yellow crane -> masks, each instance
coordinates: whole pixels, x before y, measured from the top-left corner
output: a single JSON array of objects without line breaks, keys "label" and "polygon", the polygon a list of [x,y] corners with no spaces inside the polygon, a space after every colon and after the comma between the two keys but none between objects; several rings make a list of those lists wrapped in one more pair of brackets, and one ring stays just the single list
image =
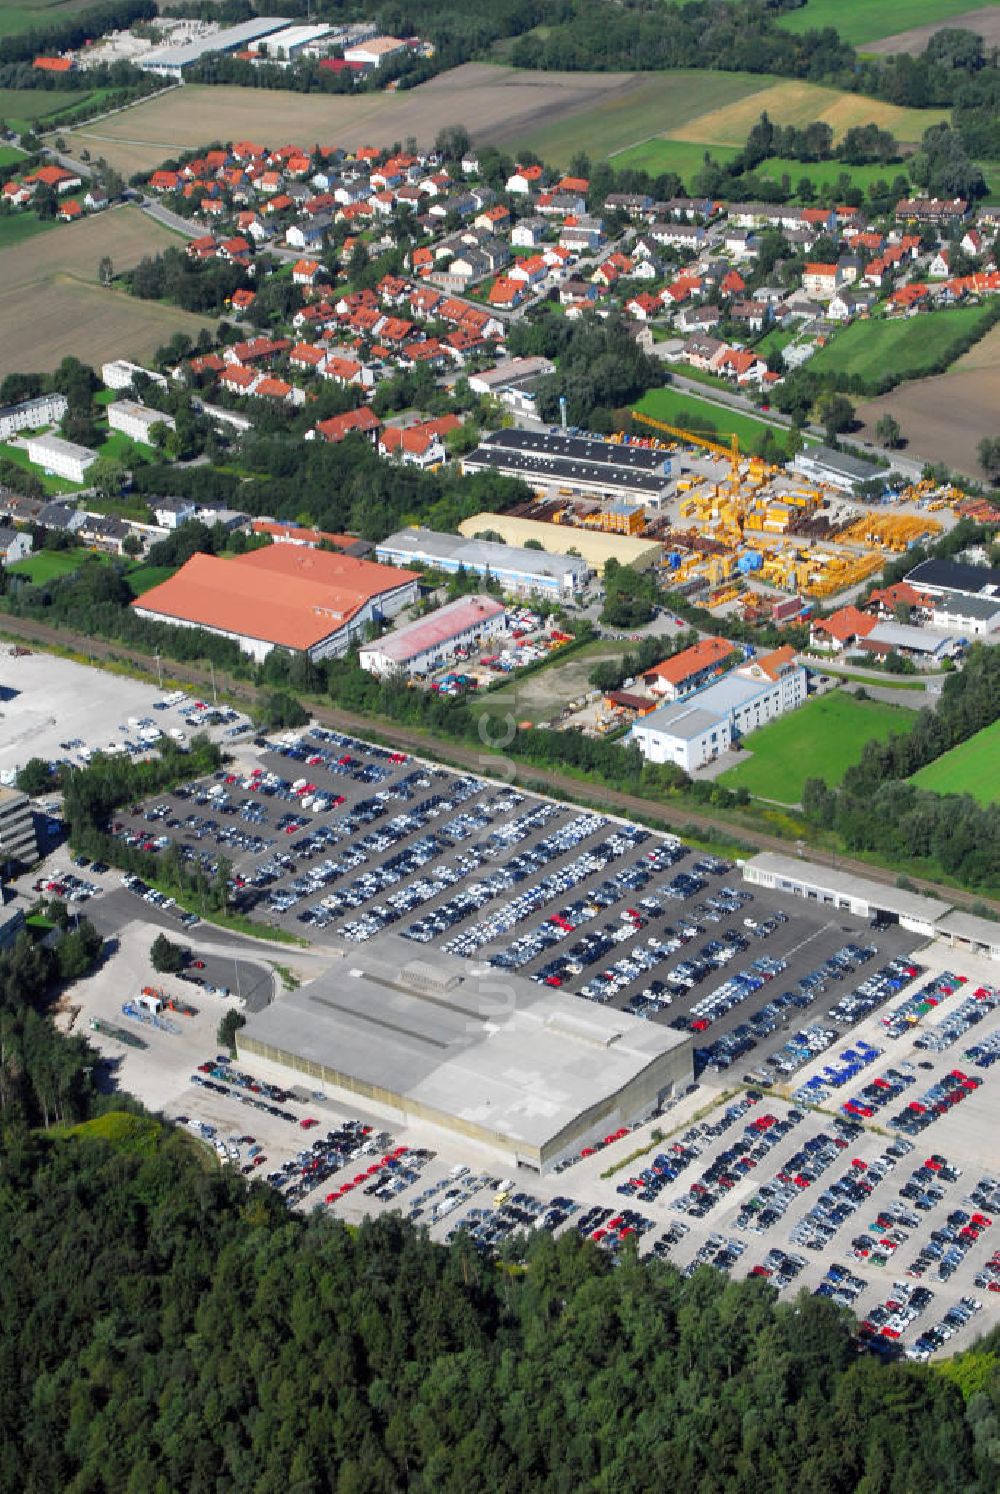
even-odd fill
[{"label": "yellow crane", "polygon": [[729,444],[724,444],[718,440],[715,433],[699,433],[663,421],[633,409],[630,416],[636,421],[679,439],[707,450],[715,455],[730,461],[730,479],[734,486],[739,482],[740,449],[737,435],[733,432]]}]

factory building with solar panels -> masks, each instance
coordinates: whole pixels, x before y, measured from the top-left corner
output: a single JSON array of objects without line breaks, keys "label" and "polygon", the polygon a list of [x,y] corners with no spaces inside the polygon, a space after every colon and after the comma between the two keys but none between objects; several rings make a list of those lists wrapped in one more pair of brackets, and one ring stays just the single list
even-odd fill
[{"label": "factory building with solar panels", "polygon": [[604,441],[596,437],[512,429],[506,429],[485,435],[478,447],[462,461],[465,472],[495,470],[537,486],[553,487],[582,495],[604,497],[658,509],[669,495],[671,483],[671,458],[663,451],[644,445]]},{"label": "factory building with solar panels", "polygon": [[283,995],[261,1012],[251,1014],[236,1039],[241,1060],[252,1056],[254,1071],[288,1087],[307,1078],[340,1102],[359,1099],[389,1120],[427,1123],[488,1149],[503,1163],[547,1171],[559,1160],[618,1127],[649,1117],[670,1095],[680,1093],[693,1079],[692,1036],[547,988],[519,976],[436,950],[424,957],[401,935],[386,935],[372,948],[349,952],[319,978]]}]

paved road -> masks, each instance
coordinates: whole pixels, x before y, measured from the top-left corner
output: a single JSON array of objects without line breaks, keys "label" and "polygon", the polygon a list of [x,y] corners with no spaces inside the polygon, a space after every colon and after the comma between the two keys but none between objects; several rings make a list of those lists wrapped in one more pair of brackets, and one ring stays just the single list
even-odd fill
[{"label": "paved road", "polygon": [[[593,783],[578,780],[560,772],[505,757],[502,746],[490,746],[491,731],[502,742],[505,706],[500,695],[492,725],[486,724],[484,746],[480,749],[437,738],[416,728],[378,721],[335,707],[313,706],[315,720],[332,729],[401,747],[417,756],[444,763],[586,805],[627,818],[637,818],[678,834],[687,828],[724,840],[738,838],[760,850],[802,855],[804,859],[894,886],[896,873],[840,854],[775,837],[741,824],[735,825],[684,804],[667,805]],[[139,651],[5,614],[0,617],[0,635],[60,648],[70,648],[97,663],[111,657],[127,661],[156,678],[154,658]],[[976,893],[941,886],[925,878],[909,878],[917,889],[963,907],[985,902],[1000,916],[1000,904]],[[252,711],[260,692],[246,681],[231,679],[223,670],[214,671],[217,689]],[[195,665],[169,662],[170,677],[199,689],[212,685],[210,672]]]},{"label": "paved road", "polygon": [[[771,408],[765,415],[750,399],[737,393],[715,388],[686,376],[674,366],[670,370],[673,385],[684,392],[720,407],[730,409],[784,428],[791,428],[793,424],[790,418]],[[888,460],[895,469],[908,479],[917,480],[922,475],[923,463],[872,444],[851,433],[846,439],[851,446],[879,461]],[[806,425],[804,433],[826,443],[826,433],[818,426]]]}]

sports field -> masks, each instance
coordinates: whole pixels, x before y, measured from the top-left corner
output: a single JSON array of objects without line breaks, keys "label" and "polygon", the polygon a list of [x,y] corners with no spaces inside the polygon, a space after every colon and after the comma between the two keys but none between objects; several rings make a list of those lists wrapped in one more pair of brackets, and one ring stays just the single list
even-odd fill
[{"label": "sports field", "polygon": [[177,242],[175,236],[132,206],[112,210],[74,224],[57,226],[47,234],[0,250],[0,378],[13,371],[42,372],[54,369],[67,353],[98,365],[108,357],[147,357],[179,330],[195,338],[207,320],[159,303],[132,298],[124,291],[100,287],[97,268],[104,254],[111,256],[116,272],[134,266],[140,258]]},{"label": "sports field", "polygon": [[642,412],[670,423],[683,426],[698,434],[714,429],[721,439],[735,434],[746,451],[754,451],[767,431],[771,432],[780,446],[786,437],[786,428],[773,425],[765,420],[726,408],[681,389],[671,387],[648,391],[635,407]]},{"label": "sports field", "polygon": [[839,373],[860,378],[874,387],[882,374],[889,369],[905,380],[922,377],[942,361],[949,362],[958,357],[962,339],[980,328],[986,332],[991,308],[979,306],[950,308],[909,317],[857,321],[838,334],[810,360],[810,369],[818,373]]},{"label": "sports field", "polygon": [[999,720],[917,772],[911,781],[920,788],[942,794],[968,794],[984,805],[1000,801],[1000,722]]},{"label": "sports field", "polygon": [[840,783],[847,769],[858,761],[863,745],[873,737],[885,741],[894,733],[907,734],[916,718],[912,711],[871,701],[862,701],[839,691],[815,699],[746,737],[747,758],[721,775],[719,782],[731,790],[743,787],[755,796],[787,804],[800,803],[804,784],[809,777],[822,777],[832,788]]},{"label": "sports field", "polygon": [[843,40],[855,45],[876,40],[904,30],[946,20],[969,10],[969,0],[878,0],[877,5],[868,0],[807,0],[805,7],[784,13],[778,23],[797,33],[828,27],[835,28]]}]

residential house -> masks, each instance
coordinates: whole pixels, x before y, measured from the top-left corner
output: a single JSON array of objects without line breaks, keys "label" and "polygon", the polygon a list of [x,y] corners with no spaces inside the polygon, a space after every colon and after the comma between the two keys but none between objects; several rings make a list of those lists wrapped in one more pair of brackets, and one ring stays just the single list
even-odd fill
[{"label": "residential house", "polygon": [[523,218],[515,223],[511,231],[510,238],[513,246],[525,248],[533,248],[538,246],[544,239],[548,230],[548,226],[544,218],[538,217]]},{"label": "residential house", "polygon": [[852,650],[877,625],[877,619],[852,605],[838,609],[829,618],[812,620],[810,631],[810,646],[832,653],[841,653]]},{"label": "residential house", "polygon": [[527,196],[540,187],[544,169],[539,165],[517,166],[512,175],[506,181],[505,190],[509,193],[523,196]]},{"label": "residential house", "polygon": [[32,553],[33,545],[32,537],[29,531],[5,526],[0,528],[0,564],[7,566],[15,564]]},{"label": "residential house", "polygon": [[806,295],[817,300],[824,301],[830,300],[843,283],[844,277],[839,265],[819,262],[806,262],[802,280],[802,289]]}]

